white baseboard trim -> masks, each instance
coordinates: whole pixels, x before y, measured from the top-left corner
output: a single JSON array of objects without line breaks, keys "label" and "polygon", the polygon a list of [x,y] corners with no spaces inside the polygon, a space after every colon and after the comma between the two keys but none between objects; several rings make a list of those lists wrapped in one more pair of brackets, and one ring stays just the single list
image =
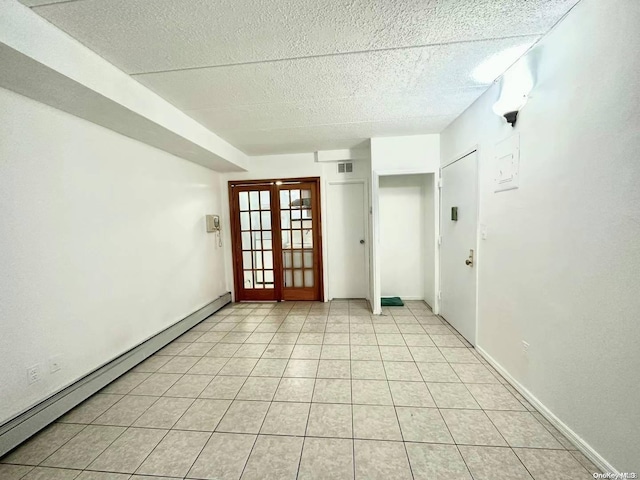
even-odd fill
[{"label": "white baseboard trim", "polygon": [[528,390],[511,376],[507,370],[494,359],[480,346],[475,346],[476,350],[486,359],[488,363],[500,373],[530,404],[573,444],[582,453],[602,471],[606,473],[616,474],[620,474],[612,465],[584,440],[580,437],[543,404]]},{"label": "white baseboard trim", "polygon": [[7,453],[48,425],[156,352],[226,305],[231,301],[231,293],[226,293],[188,316],[86,375],[72,384],[53,394],[33,407],[0,425],[0,457]]}]

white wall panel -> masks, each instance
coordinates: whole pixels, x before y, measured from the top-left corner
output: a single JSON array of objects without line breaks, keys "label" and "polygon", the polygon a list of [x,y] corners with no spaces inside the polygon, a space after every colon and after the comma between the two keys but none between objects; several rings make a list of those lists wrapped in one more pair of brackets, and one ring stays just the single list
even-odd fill
[{"label": "white wall panel", "polygon": [[[2,353],[0,423],[43,399],[217,298],[226,291],[223,256],[214,235],[205,233],[205,214],[220,213],[221,206],[219,177],[217,173],[9,91],[0,88],[0,253],[0,319],[0,349]],[[30,386],[27,382],[27,368],[39,363],[42,380]],[[62,369],[50,374],[49,359],[60,354]]]},{"label": "white wall panel", "polygon": [[[583,0],[528,56],[536,68],[536,84],[513,129],[491,111],[501,85],[495,85],[442,134],[442,161],[448,162],[478,144],[481,230],[486,230],[486,240],[479,239],[478,345],[569,428],[607,465],[623,472],[640,472],[640,448],[632,438],[640,421],[638,404],[640,361],[638,317],[640,310],[640,193],[639,185],[640,117],[638,98],[640,83],[640,58],[637,53],[640,42],[640,3],[634,0]],[[496,175],[495,145],[515,132],[521,134],[519,189],[494,194],[494,179]],[[522,341],[529,342],[528,355],[523,354]]]}]

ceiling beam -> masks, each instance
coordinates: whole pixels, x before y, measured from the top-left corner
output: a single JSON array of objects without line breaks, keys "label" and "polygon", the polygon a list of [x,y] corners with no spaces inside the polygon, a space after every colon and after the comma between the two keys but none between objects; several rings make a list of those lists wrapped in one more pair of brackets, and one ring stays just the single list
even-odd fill
[{"label": "ceiling beam", "polygon": [[243,152],[219,137],[128,75],[15,0],[0,0],[0,65],[0,86],[31,98],[216,171],[227,172],[245,170],[247,157]]}]

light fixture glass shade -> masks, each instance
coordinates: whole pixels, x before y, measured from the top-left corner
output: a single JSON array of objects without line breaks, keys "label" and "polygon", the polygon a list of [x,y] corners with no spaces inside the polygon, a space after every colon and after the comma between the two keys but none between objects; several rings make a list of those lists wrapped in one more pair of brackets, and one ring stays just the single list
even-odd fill
[{"label": "light fixture glass shade", "polygon": [[491,84],[506,71],[517,61],[522,57],[531,46],[530,41],[501,51],[489,57],[476,67],[472,73],[473,79],[480,84]]},{"label": "light fixture glass shade", "polygon": [[533,87],[533,75],[526,59],[521,59],[508,70],[503,76],[501,83],[501,88],[499,97],[493,106],[493,110],[497,115],[502,116],[510,112],[517,112],[524,106]]}]

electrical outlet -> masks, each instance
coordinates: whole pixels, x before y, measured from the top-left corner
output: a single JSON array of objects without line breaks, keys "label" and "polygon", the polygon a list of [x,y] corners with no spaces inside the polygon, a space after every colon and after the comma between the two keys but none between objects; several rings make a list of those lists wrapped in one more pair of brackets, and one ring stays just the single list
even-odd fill
[{"label": "electrical outlet", "polygon": [[62,369],[63,366],[62,361],[62,357],[61,355],[57,355],[52,357],[49,359],[49,367],[50,373],[54,373]]},{"label": "electrical outlet", "polygon": [[522,343],[522,351],[525,356],[528,356],[530,343],[527,342],[523,340]]},{"label": "electrical outlet", "polygon": [[27,369],[27,376],[29,384],[33,384],[39,381],[40,381],[41,372],[41,368],[40,364],[37,364]]}]

